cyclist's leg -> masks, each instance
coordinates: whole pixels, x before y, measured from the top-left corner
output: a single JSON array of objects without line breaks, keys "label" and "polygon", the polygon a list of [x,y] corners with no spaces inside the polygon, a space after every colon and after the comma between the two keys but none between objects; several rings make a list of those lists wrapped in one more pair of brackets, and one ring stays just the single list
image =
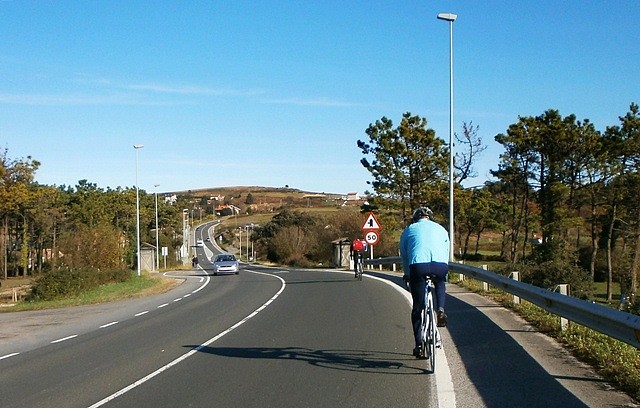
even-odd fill
[{"label": "cyclist's leg", "polygon": [[355,252],[352,253],[353,267],[354,274],[357,274],[358,261],[357,256],[357,252],[353,251]]},{"label": "cyclist's leg", "polygon": [[446,288],[446,276],[448,272],[448,265],[443,263],[432,263],[430,274],[435,288],[435,294],[434,299],[435,307],[438,313],[438,326],[446,326],[447,317],[444,312],[445,308]]},{"label": "cyclist's leg", "polygon": [[411,265],[410,268],[410,282],[409,280],[412,298],[412,307],[411,318],[416,348],[421,345],[421,334],[422,314],[425,309],[425,293],[426,283],[424,277],[424,270],[416,265]]}]

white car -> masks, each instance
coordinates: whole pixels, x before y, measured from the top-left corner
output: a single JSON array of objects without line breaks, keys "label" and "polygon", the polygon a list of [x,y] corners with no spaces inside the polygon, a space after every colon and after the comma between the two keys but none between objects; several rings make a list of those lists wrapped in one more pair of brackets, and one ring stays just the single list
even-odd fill
[{"label": "white car", "polygon": [[204,241],[202,240],[197,240],[196,245],[198,247],[204,247]]},{"label": "white car", "polygon": [[213,276],[217,275],[221,273],[228,273],[239,274],[239,262],[237,258],[232,254],[219,254],[212,258],[213,268]]}]

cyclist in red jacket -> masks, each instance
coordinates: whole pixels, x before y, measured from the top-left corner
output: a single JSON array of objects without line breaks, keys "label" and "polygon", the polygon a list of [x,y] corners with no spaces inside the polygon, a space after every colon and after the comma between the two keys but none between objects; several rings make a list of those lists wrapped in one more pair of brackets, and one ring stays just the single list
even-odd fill
[{"label": "cyclist in red jacket", "polygon": [[355,239],[352,241],[350,253],[352,259],[354,263],[355,278],[358,278],[358,272],[357,267],[358,269],[360,259],[362,259],[367,249],[367,243],[363,240],[359,239]]}]

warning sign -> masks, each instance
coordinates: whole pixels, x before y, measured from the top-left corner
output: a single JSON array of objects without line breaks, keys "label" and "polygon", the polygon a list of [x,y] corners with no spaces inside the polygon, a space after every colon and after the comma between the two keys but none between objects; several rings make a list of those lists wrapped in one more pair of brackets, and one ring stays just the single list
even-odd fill
[{"label": "warning sign", "polygon": [[370,212],[361,229],[365,231],[371,230],[376,231],[381,229],[381,227],[373,212]]}]

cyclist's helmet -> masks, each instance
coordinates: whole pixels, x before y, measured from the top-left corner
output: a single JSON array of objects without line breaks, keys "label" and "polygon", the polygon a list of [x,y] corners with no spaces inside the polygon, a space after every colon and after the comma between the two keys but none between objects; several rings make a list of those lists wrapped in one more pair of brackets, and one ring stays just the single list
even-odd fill
[{"label": "cyclist's helmet", "polygon": [[426,207],[421,207],[414,210],[412,217],[414,221],[416,221],[423,217],[427,217],[431,219],[433,217],[433,213],[431,209],[425,206]]}]

